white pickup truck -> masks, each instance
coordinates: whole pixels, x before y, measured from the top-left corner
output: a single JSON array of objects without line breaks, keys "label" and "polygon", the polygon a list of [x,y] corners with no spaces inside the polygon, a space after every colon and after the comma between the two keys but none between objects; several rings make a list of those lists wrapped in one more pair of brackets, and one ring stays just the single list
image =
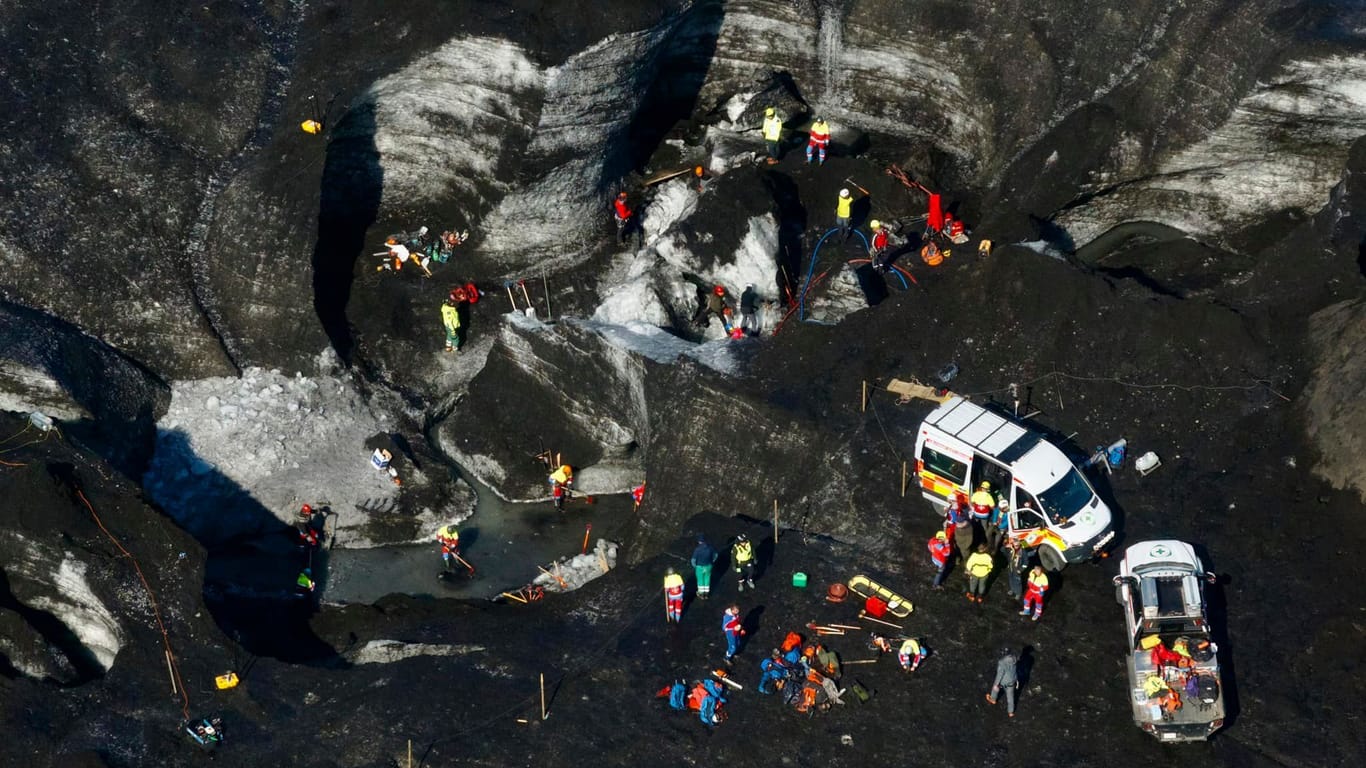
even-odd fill
[{"label": "white pickup truck", "polygon": [[1124,609],[1127,632],[1127,666],[1134,719],[1141,728],[1164,741],[1202,741],[1224,725],[1225,708],[1216,647],[1211,639],[1204,595],[1205,584],[1215,582],[1215,576],[1206,572],[1192,545],[1174,540],[1140,541],[1126,549],[1115,583],[1117,600]]}]

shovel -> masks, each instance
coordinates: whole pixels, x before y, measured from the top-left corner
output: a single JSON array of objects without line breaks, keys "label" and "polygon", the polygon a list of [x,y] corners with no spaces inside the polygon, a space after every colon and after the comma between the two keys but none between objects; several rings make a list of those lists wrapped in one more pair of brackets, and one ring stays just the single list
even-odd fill
[{"label": "shovel", "polygon": [[526,316],[532,318],[536,318],[536,313],[528,294],[524,280],[519,280],[518,284],[523,294],[527,304],[525,312]]}]

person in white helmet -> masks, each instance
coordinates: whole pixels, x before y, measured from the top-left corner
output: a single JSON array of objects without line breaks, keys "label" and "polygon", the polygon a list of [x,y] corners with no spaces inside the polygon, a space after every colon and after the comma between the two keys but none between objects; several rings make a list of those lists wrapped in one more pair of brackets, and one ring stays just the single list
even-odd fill
[{"label": "person in white helmet", "polygon": [[845,240],[847,240],[850,233],[850,224],[854,199],[849,188],[844,188],[840,190],[837,202],[836,219],[836,225],[840,230]]}]

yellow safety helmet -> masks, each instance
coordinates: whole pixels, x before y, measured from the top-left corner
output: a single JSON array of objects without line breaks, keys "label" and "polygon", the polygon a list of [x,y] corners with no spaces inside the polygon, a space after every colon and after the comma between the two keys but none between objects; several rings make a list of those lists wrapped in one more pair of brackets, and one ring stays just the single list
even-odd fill
[{"label": "yellow safety helmet", "polygon": [[770,117],[775,116],[776,112],[775,108],[770,106],[766,108],[765,112],[765,116]]},{"label": "yellow safety helmet", "polygon": [[300,126],[303,131],[310,134],[317,134],[321,132],[323,128],[322,122],[313,119],[309,119],[302,122]]},{"label": "yellow safety helmet", "polygon": [[987,481],[982,481],[979,485],[979,490],[991,490],[991,484]]},{"label": "yellow safety helmet", "polygon": [[870,228],[873,230],[877,230],[881,228],[881,222],[878,220],[870,220]]},{"label": "yellow safety helmet", "polygon": [[935,538],[939,540],[947,540],[947,535],[945,531],[941,530],[936,533]]}]

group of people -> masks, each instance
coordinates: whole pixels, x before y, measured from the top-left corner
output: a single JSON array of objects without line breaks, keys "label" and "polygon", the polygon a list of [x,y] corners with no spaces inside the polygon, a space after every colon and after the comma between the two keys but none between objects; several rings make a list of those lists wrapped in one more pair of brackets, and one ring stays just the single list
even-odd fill
[{"label": "group of people", "polygon": [[304,566],[296,577],[295,588],[296,597],[306,599],[310,598],[316,589],[316,582],[313,578],[312,565],[314,551],[320,546],[325,530],[326,518],[330,510],[323,506],[316,510],[309,504],[303,504],[296,515],[294,529],[296,536],[296,546],[301,555],[300,559]]},{"label": "group of people", "polygon": [[1035,553],[1016,537],[1008,536],[1010,505],[1006,495],[996,496],[989,481],[982,481],[965,503],[956,495],[949,499],[942,530],[937,531],[927,545],[935,572],[931,587],[941,589],[957,555],[962,562],[967,581],[966,598],[980,605],[984,603],[999,557],[1003,561],[1011,597],[1021,600],[1020,615],[1040,621],[1049,587],[1048,576],[1040,564],[1032,563]]},{"label": "group of people", "polygon": [[734,310],[729,293],[723,285],[716,284],[699,303],[699,307],[693,318],[694,324],[700,327],[706,327],[714,316],[721,321],[724,330],[729,338],[736,339],[758,335],[759,327],[757,316],[760,300],[754,284],[750,283],[745,286],[739,300],[740,320],[738,326],[734,321]]},{"label": "group of people", "polygon": [[373,255],[382,257],[381,263],[376,267],[376,271],[400,272],[405,264],[413,264],[429,279],[432,275],[428,267],[432,262],[446,263],[453,254],[455,249],[468,239],[469,231],[444,230],[436,239],[429,238],[429,229],[424,225],[414,232],[409,234],[398,233],[387,237],[384,244],[385,250]]}]

